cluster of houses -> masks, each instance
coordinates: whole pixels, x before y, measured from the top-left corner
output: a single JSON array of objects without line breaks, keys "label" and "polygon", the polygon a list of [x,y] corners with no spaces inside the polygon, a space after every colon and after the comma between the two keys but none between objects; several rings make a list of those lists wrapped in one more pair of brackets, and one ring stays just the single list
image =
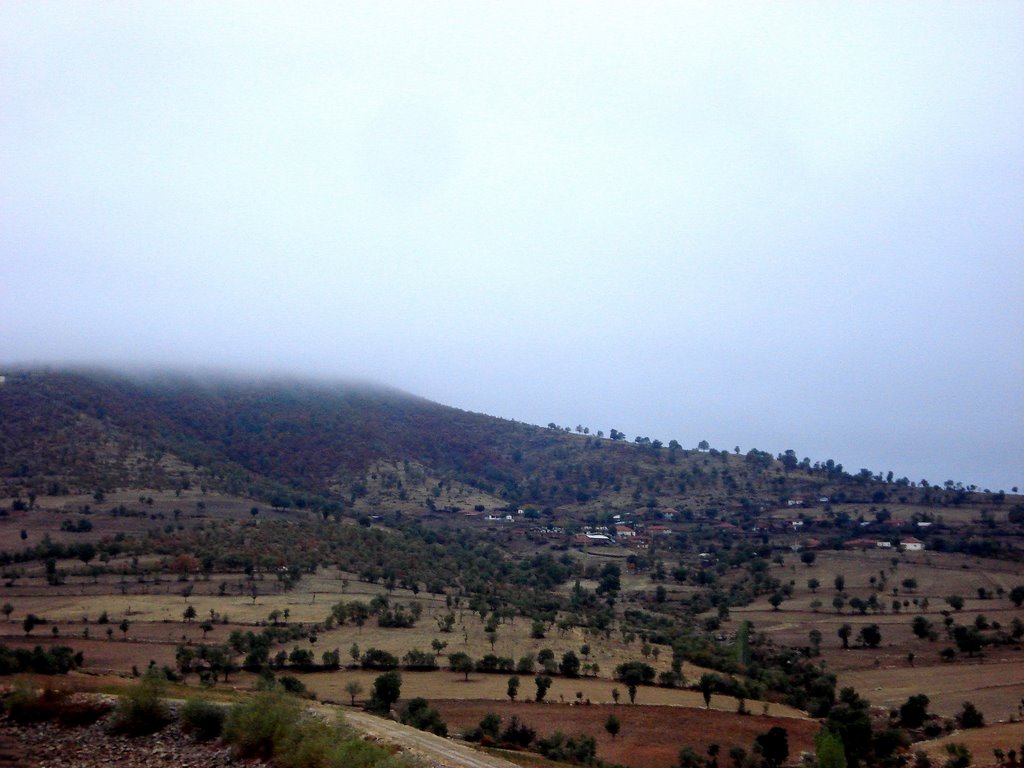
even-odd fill
[{"label": "cluster of houses", "polygon": [[[638,510],[636,514],[624,513],[613,515],[608,524],[587,526],[572,535],[566,543],[575,546],[620,546],[640,550],[649,548],[655,537],[671,534],[673,529],[664,523],[677,519],[679,512],[673,508],[656,509],[652,520],[648,510]],[[799,517],[787,515],[758,518],[751,527],[741,527],[732,522],[719,520],[712,522],[713,529],[725,538],[748,535],[762,535],[770,533],[800,533],[815,520],[802,512]],[[464,513],[492,524],[514,525],[511,532],[518,534],[562,539],[568,533],[557,525],[521,525],[530,522],[538,515],[527,515],[523,509],[497,511],[486,515],[479,511]],[[926,547],[924,541],[912,536],[884,530],[872,537],[861,536],[844,541],[843,547],[866,549],[897,549],[909,552],[923,551]],[[797,498],[788,500],[787,506],[796,507],[828,502],[828,497],[815,497],[810,499]],[[812,538],[805,538],[791,545],[794,550],[819,548],[822,542]],[[921,528],[931,524],[918,521],[917,526]],[[861,522],[864,527],[875,525],[868,522]]]},{"label": "cluster of houses", "polygon": [[[845,541],[844,546],[848,548],[868,549],[872,548],[885,549],[895,549],[893,540],[887,539],[863,538],[856,538]],[[921,540],[911,536],[899,539],[898,544],[899,549],[909,552],[918,551],[923,551],[925,548],[925,543]]]},{"label": "cluster of houses", "polygon": [[[672,528],[661,523],[644,524],[621,514],[615,514],[608,526],[586,526],[572,537],[571,544],[575,546],[608,546],[617,545],[640,550],[648,548],[654,538],[672,533]],[[673,520],[677,512],[672,509],[661,510],[661,520]]]}]

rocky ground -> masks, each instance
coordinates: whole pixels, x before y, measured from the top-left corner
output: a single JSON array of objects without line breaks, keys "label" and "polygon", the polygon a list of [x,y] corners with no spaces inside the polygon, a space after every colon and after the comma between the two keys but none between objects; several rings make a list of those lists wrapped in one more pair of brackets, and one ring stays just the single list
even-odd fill
[{"label": "rocky ground", "polygon": [[[202,744],[182,732],[176,721],[154,735],[131,738],[109,734],[102,721],[86,727],[62,727],[52,722],[19,724],[0,716],[0,768],[93,768],[115,765],[119,768],[201,768],[242,764],[232,758],[229,748],[218,743]],[[267,765],[257,761],[245,761],[246,768]]]}]

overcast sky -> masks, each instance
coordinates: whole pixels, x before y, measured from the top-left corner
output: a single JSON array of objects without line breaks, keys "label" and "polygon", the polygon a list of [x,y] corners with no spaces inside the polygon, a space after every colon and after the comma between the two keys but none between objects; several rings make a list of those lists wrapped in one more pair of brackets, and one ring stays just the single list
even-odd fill
[{"label": "overcast sky", "polygon": [[940,483],[948,479],[1008,490],[1024,480],[1024,3],[733,3],[53,3],[6,0],[0,11],[0,363],[152,363],[369,378],[460,408],[546,425],[550,421],[729,449],[781,451]]}]

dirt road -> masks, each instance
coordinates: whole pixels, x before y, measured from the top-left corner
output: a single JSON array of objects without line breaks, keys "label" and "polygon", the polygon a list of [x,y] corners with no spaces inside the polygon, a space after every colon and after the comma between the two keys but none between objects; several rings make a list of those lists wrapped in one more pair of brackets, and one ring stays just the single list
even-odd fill
[{"label": "dirt road", "polygon": [[443,768],[519,768],[515,764],[473,749],[460,743],[433,735],[392,721],[373,716],[361,711],[345,708],[344,713],[345,719],[355,727],[377,737],[399,745]]}]

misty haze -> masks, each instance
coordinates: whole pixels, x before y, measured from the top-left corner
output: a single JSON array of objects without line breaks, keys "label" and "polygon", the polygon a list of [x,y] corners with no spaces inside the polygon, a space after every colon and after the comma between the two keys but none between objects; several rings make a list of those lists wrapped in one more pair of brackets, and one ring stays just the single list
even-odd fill
[{"label": "misty haze", "polygon": [[[1020,766],[1024,570],[1024,6],[1016,2],[857,3],[144,3],[0,3],[0,606],[0,695],[6,692],[0,766],[72,759],[77,731],[32,731],[26,721],[75,721],[107,747],[181,762],[257,758],[292,767],[389,763],[361,733],[395,744],[397,765],[415,765],[417,750],[440,766],[507,765],[529,751],[556,762],[646,768],[794,765],[813,752],[818,766]],[[12,673],[55,674],[82,702],[8,683]],[[345,730],[307,717],[312,699],[347,717]],[[287,722],[274,739],[246,741],[271,714]],[[194,740],[209,727],[213,759]],[[112,711],[99,692],[123,697]]]}]

